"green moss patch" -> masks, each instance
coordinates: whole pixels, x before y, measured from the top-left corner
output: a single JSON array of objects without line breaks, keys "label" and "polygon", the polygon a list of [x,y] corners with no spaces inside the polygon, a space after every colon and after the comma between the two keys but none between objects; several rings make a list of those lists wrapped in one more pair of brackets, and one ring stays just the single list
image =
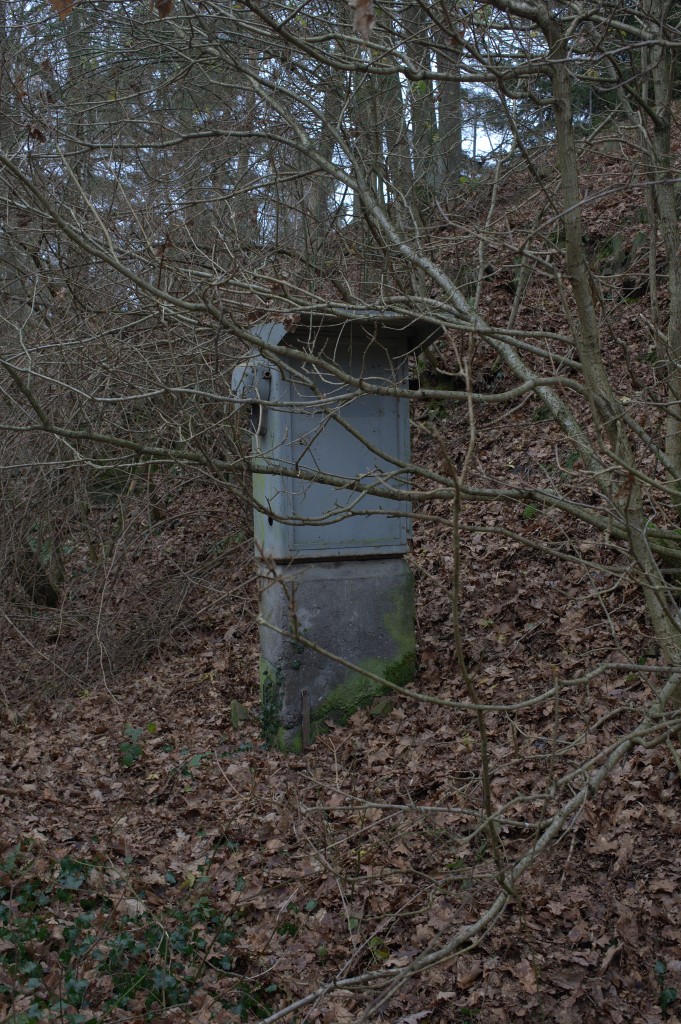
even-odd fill
[{"label": "green moss patch", "polygon": [[[389,682],[405,688],[413,681],[416,667],[416,656],[413,647],[399,658],[389,662],[378,659],[368,659],[359,667],[386,680],[386,684],[382,684],[358,671],[350,674],[345,681],[337,686],[311,714],[310,741],[325,731],[325,723],[329,721],[344,726],[355,712],[371,705],[391,692]],[[271,741],[280,750],[292,753],[302,753],[302,737],[299,730],[293,731],[280,726]]]},{"label": "green moss patch", "polygon": [[407,687],[413,682],[416,672],[416,652],[412,649],[406,652],[399,660],[394,661],[388,665],[384,671],[384,676],[387,681],[403,688]]}]

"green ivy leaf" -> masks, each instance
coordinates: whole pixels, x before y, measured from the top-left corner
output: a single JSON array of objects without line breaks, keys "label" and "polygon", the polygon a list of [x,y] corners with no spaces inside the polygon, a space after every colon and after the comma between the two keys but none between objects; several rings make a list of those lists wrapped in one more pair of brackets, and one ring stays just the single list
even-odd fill
[{"label": "green ivy leaf", "polygon": [[671,1005],[677,1000],[678,996],[677,990],[671,986],[663,989],[660,995],[659,1002],[661,1008],[663,1012],[666,1012]]}]

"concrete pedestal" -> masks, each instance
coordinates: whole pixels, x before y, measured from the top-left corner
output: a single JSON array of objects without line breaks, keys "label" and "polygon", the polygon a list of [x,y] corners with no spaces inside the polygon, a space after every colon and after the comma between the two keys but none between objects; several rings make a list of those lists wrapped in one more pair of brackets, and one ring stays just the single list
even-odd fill
[{"label": "concrete pedestal", "polygon": [[[327,718],[342,724],[359,708],[371,702],[387,688],[361,674],[362,668],[399,685],[409,685],[413,678],[415,661],[414,606],[412,573],[403,557],[381,559],[335,560],[260,567],[261,662],[260,671],[263,729],[266,738],[283,749],[301,750],[306,732],[312,740]],[[354,671],[310,647],[311,643],[357,666]]]}]

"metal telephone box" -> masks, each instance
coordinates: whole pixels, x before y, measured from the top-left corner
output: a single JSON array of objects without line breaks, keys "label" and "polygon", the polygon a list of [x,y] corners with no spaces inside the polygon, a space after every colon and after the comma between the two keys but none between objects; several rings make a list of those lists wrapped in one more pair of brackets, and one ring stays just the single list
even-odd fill
[{"label": "metal telephone box", "polygon": [[[405,559],[411,529],[409,501],[399,495],[409,487],[409,398],[395,394],[408,388],[409,357],[435,340],[442,330],[434,323],[389,313],[355,316],[324,315],[302,315],[292,323],[268,323],[251,329],[258,342],[248,359],[234,369],[232,384],[236,398],[248,407],[248,427],[252,438],[255,547],[261,563],[261,631],[263,700],[273,705],[263,713],[271,719],[269,730],[283,746],[296,746],[307,715],[314,724],[332,705],[335,691],[347,684],[348,671],[316,651],[343,647],[342,657],[357,664],[370,656],[379,676],[388,664],[414,651],[412,582]],[[365,691],[372,696],[365,677],[354,689],[355,696],[347,702],[353,711]],[[303,710],[301,691],[312,706]]]}]

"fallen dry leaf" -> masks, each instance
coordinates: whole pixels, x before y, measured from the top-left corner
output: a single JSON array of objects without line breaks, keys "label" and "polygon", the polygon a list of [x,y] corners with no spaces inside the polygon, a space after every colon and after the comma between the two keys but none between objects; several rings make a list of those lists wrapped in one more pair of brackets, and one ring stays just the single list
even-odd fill
[{"label": "fallen dry leaf", "polygon": [[375,22],[375,13],[373,0],[348,0],[349,6],[355,10],[353,25],[354,30],[360,34],[364,40],[368,40],[372,28]]},{"label": "fallen dry leaf", "polygon": [[63,20],[72,12],[74,4],[74,0],[50,0],[51,5],[58,15],[61,21]]},{"label": "fallen dry leaf", "polygon": [[465,991],[471,987],[478,979],[482,974],[482,960],[476,960],[472,961],[461,958],[457,961],[456,973],[458,986]]}]

